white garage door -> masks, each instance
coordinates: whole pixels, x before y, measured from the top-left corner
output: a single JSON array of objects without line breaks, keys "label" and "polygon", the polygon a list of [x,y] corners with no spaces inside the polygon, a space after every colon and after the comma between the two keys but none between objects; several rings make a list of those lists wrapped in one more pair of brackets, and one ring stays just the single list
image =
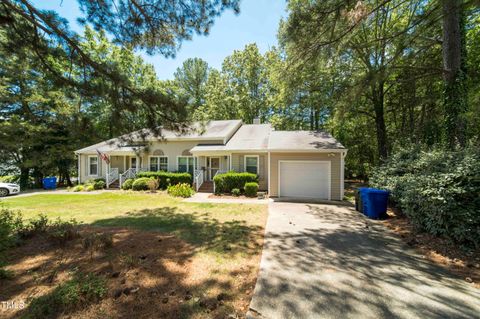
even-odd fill
[{"label": "white garage door", "polygon": [[280,161],[279,165],[279,180],[280,182],[279,197],[299,197],[325,199],[330,199],[330,162],[310,161]]}]

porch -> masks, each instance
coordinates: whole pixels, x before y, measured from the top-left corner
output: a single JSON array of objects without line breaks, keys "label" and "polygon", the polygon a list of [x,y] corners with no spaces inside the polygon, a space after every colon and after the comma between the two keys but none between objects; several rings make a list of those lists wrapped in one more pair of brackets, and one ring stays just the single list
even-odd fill
[{"label": "porch", "polygon": [[216,174],[231,170],[231,155],[215,155],[209,156],[203,155],[195,156],[184,154],[174,156],[139,154],[131,153],[133,154],[109,154],[109,162],[107,166],[105,176],[107,188],[120,188],[126,179],[135,178],[139,172],[152,171],[187,172],[192,173],[194,187],[198,192],[203,183],[210,184]]}]

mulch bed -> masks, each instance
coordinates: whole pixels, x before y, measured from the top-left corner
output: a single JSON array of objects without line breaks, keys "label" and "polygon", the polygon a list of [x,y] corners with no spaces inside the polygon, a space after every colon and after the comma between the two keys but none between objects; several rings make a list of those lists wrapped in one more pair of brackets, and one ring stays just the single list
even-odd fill
[{"label": "mulch bed", "polygon": [[[208,196],[208,198],[223,199],[259,199],[256,197],[248,197],[244,195],[236,196],[235,196],[228,194],[212,194]],[[266,193],[264,199],[268,199],[268,195]]]},{"label": "mulch bed", "polygon": [[480,288],[480,250],[468,249],[462,248],[458,245],[456,245],[447,239],[434,236],[426,233],[418,232],[411,224],[406,216],[398,210],[390,207],[387,212],[388,218],[382,222],[396,233],[411,247],[415,248],[433,262],[442,266],[461,277],[467,282],[472,283],[475,287]]}]

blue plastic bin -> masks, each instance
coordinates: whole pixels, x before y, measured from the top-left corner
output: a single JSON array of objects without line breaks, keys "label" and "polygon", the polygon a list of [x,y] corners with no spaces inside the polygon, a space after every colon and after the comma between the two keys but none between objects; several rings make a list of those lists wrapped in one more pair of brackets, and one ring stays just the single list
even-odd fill
[{"label": "blue plastic bin", "polygon": [[363,213],[365,215],[367,215],[368,206],[367,203],[368,199],[367,196],[367,192],[371,189],[366,187],[362,187],[358,189],[360,193],[360,197],[361,197],[360,203],[362,206],[360,210],[359,211]]},{"label": "blue plastic bin", "polygon": [[389,192],[384,190],[376,189],[368,189],[365,194],[366,196],[366,214],[369,218],[376,219],[385,218],[388,204],[388,200]]},{"label": "blue plastic bin", "polygon": [[43,184],[43,188],[46,189],[56,189],[57,180],[56,177],[46,177],[48,178],[43,178],[42,182]]}]

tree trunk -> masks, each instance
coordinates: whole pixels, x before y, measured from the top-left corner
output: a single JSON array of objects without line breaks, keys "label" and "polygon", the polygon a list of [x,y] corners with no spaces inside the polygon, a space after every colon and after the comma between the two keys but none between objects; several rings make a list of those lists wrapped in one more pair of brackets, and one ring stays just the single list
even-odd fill
[{"label": "tree trunk", "polygon": [[20,179],[19,184],[20,182],[20,187],[23,189],[27,188],[29,183],[29,173],[30,169],[29,168],[25,168],[21,167],[20,170]]},{"label": "tree trunk", "polygon": [[463,14],[462,1],[458,0],[442,0],[443,20],[443,44],[442,49],[443,53],[444,79],[444,100],[446,141],[451,148],[458,143],[460,146],[464,146],[466,142],[465,132],[466,128],[466,124],[463,116],[467,109],[467,102],[465,68],[466,53],[465,42],[465,24]]},{"label": "tree trunk", "polygon": [[378,155],[380,160],[385,160],[388,156],[388,143],[386,127],[384,115],[384,83],[380,81],[377,85],[373,85],[372,89],[372,93],[375,118],[376,135]]}]

